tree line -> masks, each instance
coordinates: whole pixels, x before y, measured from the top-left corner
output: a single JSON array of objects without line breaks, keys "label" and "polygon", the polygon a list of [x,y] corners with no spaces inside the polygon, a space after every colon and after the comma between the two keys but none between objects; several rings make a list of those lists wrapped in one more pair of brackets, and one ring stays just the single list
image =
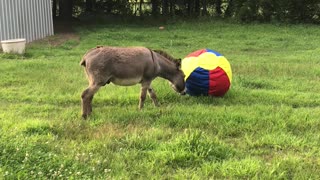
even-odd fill
[{"label": "tree line", "polygon": [[169,17],[175,17],[194,18],[204,16],[213,17],[230,18],[238,20],[242,22],[253,22],[257,21],[262,22],[270,22],[274,21],[278,22],[297,23],[320,23],[320,0],[52,0],[53,4],[53,16],[68,20],[79,15],[94,14],[119,15],[124,16],[138,16]]}]

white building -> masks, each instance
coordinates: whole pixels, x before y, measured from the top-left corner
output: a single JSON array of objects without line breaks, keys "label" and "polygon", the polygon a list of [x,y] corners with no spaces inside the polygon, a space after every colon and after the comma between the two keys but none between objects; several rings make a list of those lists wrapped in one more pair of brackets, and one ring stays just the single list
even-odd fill
[{"label": "white building", "polygon": [[27,42],[29,42],[49,36],[54,34],[53,27],[52,7],[51,0],[0,0],[0,41],[3,40],[25,38]]}]

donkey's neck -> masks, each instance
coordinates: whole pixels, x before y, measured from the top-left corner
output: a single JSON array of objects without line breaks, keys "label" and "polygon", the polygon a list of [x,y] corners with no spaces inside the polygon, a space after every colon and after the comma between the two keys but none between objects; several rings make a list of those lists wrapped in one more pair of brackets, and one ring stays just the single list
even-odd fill
[{"label": "donkey's neck", "polygon": [[174,74],[176,70],[176,65],[172,62],[163,58],[160,58],[162,59],[158,61],[160,69],[159,67],[159,76],[170,81],[172,81],[174,76]]}]

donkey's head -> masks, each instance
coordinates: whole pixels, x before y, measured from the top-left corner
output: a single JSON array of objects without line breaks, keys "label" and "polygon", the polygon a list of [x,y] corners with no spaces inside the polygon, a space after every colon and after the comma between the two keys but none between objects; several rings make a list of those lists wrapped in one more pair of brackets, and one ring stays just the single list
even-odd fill
[{"label": "donkey's head", "polygon": [[186,94],[185,89],[185,82],[184,78],[185,76],[182,70],[181,69],[181,59],[175,59],[175,63],[176,67],[175,72],[173,73],[174,75],[171,80],[170,83],[171,86],[174,90],[182,95],[184,95]]}]

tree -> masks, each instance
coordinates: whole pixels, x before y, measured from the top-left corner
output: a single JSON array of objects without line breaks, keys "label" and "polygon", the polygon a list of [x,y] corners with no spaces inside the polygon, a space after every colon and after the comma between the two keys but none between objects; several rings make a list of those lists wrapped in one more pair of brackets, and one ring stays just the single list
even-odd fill
[{"label": "tree", "polygon": [[143,0],[140,0],[139,7],[139,15],[141,16],[143,14],[142,5],[144,2]]},{"label": "tree", "polygon": [[143,8],[144,4],[151,5],[151,15],[157,18],[160,14],[164,16],[185,16],[193,17],[214,15],[227,18],[235,18],[241,21],[246,22],[258,21],[263,22],[277,21],[282,22],[291,22],[295,23],[300,22],[309,22],[320,23],[320,11],[319,0],[52,0],[52,7],[53,17],[59,16],[63,20],[67,21],[71,20],[73,16],[76,16],[83,12],[102,12],[106,14],[140,16],[149,14],[149,10]]},{"label": "tree", "polygon": [[188,16],[191,16],[192,12],[192,0],[187,0],[187,12]]},{"label": "tree", "polygon": [[175,12],[176,8],[175,10],[176,0],[171,0],[170,3],[170,15],[173,16],[175,15]]},{"label": "tree", "polygon": [[152,8],[152,16],[154,16],[155,17],[159,15],[159,4],[158,0],[151,0]]},{"label": "tree", "polygon": [[197,17],[200,15],[200,0],[195,0],[195,12],[194,12]]},{"label": "tree", "polygon": [[228,0],[227,4],[227,8],[226,8],[224,16],[228,18],[230,18],[234,16],[235,12],[235,4],[234,0]]},{"label": "tree", "polygon": [[92,12],[95,4],[95,0],[86,0],[86,9],[84,9],[88,12]]},{"label": "tree", "polygon": [[169,5],[168,0],[162,0],[162,14],[166,16],[168,15],[169,7]]},{"label": "tree", "polygon": [[67,21],[72,19],[73,11],[73,0],[59,0],[59,17],[62,19]]},{"label": "tree", "polygon": [[202,15],[204,16],[208,15],[207,6],[207,0],[202,0]]},{"label": "tree", "polygon": [[52,3],[52,14],[54,18],[57,16],[57,0],[53,0]]},{"label": "tree", "polygon": [[221,8],[222,2],[221,0],[215,0],[215,6],[216,12],[218,16],[221,16],[222,12]]}]

